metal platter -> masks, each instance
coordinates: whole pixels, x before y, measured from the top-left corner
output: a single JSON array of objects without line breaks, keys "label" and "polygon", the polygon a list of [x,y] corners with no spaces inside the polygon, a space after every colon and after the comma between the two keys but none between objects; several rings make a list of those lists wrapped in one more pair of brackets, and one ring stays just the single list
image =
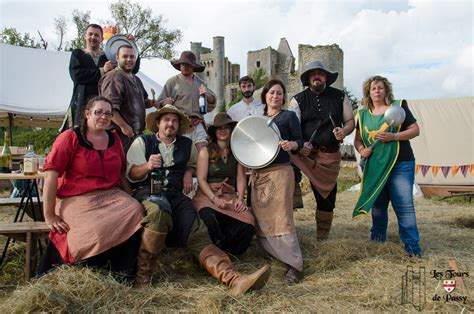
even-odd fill
[{"label": "metal platter", "polygon": [[241,120],[234,129],[231,138],[231,147],[234,157],[243,165],[249,168],[254,169],[262,168],[270,164],[276,157],[280,149],[279,140],[280,134],[277,127],[268,126],[268,122],[269,118],[263,117],[250,116]]}]

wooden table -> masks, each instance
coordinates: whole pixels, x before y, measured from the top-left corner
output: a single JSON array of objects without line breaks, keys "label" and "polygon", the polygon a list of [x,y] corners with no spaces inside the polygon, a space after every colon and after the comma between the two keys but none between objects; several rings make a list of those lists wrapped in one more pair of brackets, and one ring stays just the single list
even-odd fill
[{"label": "wooden table", "polygon": [[[29,215],[34,221],[44,221],[44,217],[37,182],[37,180],[44,178],[44,173],[40,172],[34,175],[25,175],[22,173],[0,173],[0,180],[27,180],[26,188],[21,192],[21,199],[13,221],[13,224],[24,221],[23,220],[25,213]],[[6,255],[11,238],[8,234],[2,232],[1,226],[6,224],[2,224],[0,227],[0,234],[8,235],[8,238],[3,251],[0,262],[0,266],[2,265]],[[28,233],[23,230],[23,234],[28,238]],[[39,243],[40,253],[42,250],[41,243]],[[30,261],[27,259],[27,265],[30,265]],[[32,195],[35,190],[36,192],[36,196]],[[27,254],[28,252],[28,240],[27,243]],[[10,229],[11,226],[6,229]],[[31,242],[30,244],[30,250],[31,248]],[[28,272],[27,276],[29,276]]]},{"label": "wooden table", "polygon": [[33,275],[38,261],[40,257],[38,254],[37,245],[40,239],[46,239],[50,230],[45,222],[32,222],[0,223],[0,234],[16,240],[21,241],[26,243],[25,266],[25,280],[28,282]]},{"label": "wooden table", "polygon": [[[22,192],[21,196],[21,200],[13,222],[22,221],[25,213],[31,216],[34,221],[42,221],[44,220],[37,182],[37,180],[44,178],[44,173],[40,172],[34,175],[25,175],[22,173],[0,173],[0,180],[27,180],[27,186]],[[36,191],[37,196],[33,196],[33,191]],[[35,200],[38,207],[35,209]]]}]

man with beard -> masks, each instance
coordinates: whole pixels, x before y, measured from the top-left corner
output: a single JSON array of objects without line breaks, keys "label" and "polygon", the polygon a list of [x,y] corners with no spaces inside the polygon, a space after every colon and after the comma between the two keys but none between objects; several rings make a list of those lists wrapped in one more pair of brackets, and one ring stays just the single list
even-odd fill
[{"label": "man with beard", "polygon": [[289,109],[295,111],[301,123],[303,136],[305,140],[304,146],[298,155],[291,156],[292,163],[303,171],[310,181],[317,205],[316,212],[317,240],[327,240],[332,223],[337,191],[337,178],[339,173],[341,157],[339,146],[345,136],[351,133],[354,128],[354,121],[352,113],[352,108],[348,99],[344,92],[329,86],[337,80],[338,73],[329,71],[321,61],[313,61],[304,67],[300,78],[303,85],[309,87],[294,96],[289,105]]},{"label": "man with beard", "polygon": [[[106,56],[100,48],[103,38],[103,31],[102,27],[96,24],[89,24],[86,28],[84,38],[86,45],[84,49],[77,48],[72,51],[69,66],[69,72],[74,84],[73,91],[73,96],[60,131],[64,131],[75,126],[79,125],[83,108],[89,99],[99,94],[98,87],[98,83],[101,77],[106,73],[115,68],[116,65],[111,61],[108,61]],[[132,73],[137,73],[139,69],[139,57]],[[133,36],[127,35],[130,40],[133,40]]]},{"label": "man with beard", "polygon": [[135,140],[127,154],[128,165],[126,173],[127,177],[134,185],[133,196],[141,202],[145,210],[145,216],[141,222],[144,228],[137,263],[138,268],[135,280],[135,287],[142,288],[151,284],[151,278],[155,269],[158,255],[165,245],[170,246],[187,247],[199,261],[202,267],[222,283],[229,287],[232,296],[238,296],[251,289],[259,289],[264,286],[270,275],[270,266],[266,265],[250,275],[245,275],[236,271],[227,254],[211,243],[206,225],[202,222],[192,204],[191,200],[183,194],[183,185],[184,177],[191,176],[193,169],[189,166],[195,163],[197,150],[189,138],[182,136],[186,131],[190,122],[188,117],[176,107],[168,104],[157,111],[148,114],[146,118],[147,129],[154,133],[147,135],[142,135]]},{"label": "man with beard", "polygon": [[237,122],[248,116],[263,116],[264,110],[264,106],[258,99],[252,98],[255,90],[255,83],[253,79],[249,76],[245,76],[240,78],[238,84],[243,97],[241,101],[231,106],[227,111],[232,120],[237,121]]},{"label": "man with beard", "polygon": [[[231,106],[227,111],[227,112],[232,119],[233,120],[238,122],[244,118],[250,116],[263,116],[264,112],[264,106],[259,99],[254,98],[253,96],[255,89],[255,81],[250,76],[245,76],[240,78],[238,84],[243,97],[241,101]],[[247,206],[251,207],[251,188],[248,184],[247,191]],[[247,181],[249,179],[247,176]]]},{"label": "man with beard", "polygon": [[116,55],[116,59],[118,66],[100,79],[99,84],[100,94],[110,100],[113,106],[114,114],[112,119],[113,127],[117,130],[126,152],[129,148],[135,137],[142,134],[145,127],[145,109],[154,106],[158,106],[156,101],[148,99],[148,95],[140,79],[133,72],[136,62],[135,52],[132,46],[124,45],[119,48]]}]

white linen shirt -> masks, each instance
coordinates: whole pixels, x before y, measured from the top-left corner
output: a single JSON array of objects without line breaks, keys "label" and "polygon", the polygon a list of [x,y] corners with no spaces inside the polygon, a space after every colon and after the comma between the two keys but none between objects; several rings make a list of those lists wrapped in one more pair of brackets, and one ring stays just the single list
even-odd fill
[{"label": "white linen shirt", "polygon": [[227,111],[227,113],[233,120],[238,122],[244,118],[251,116],[263,116],[264,110],[264,105],[258,100],[254,98],[251,103],[247,104],[242,100],[230,107]]}]

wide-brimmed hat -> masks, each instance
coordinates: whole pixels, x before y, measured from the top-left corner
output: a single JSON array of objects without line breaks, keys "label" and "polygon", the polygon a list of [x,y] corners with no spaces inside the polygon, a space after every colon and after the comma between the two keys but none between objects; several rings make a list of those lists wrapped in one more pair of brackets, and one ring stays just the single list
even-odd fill
[{"label": "wide-brimmed hat", "polygon": [[327,73],[327,79],[326,86],[330,86],[331,84],[335,82],[338,76],[338,72],[332,72],[320,61],[313,61],[308,64],[304,66],[303,65],[302,73],[300,77],[303,86],[308,86],[308,77],[311,71],[318,69],[323,71]]},{"label": "wide-brimmed hat", "polygon": [[200,118],[198,119],[204,120],[203,114],[201,114],[197,112],[186,110],[185,112],[188,117],[191,118]]},{"label": "wide-brimmed hat", "polygon": [[205,66],[201,64],[197,63],[195,54],[193,52],[189,51],[183,51],[180,56],[180,58],[176,60],[176,59],[170,61],[173,67],[178,70],[180,71],[180,65],[183,63],[191,65],[194,69],[194,72],[203,72],[205,68]]},{"label": "wide-brimmed hat", "polygon": [[230,124],[233,129],[237,123],[237,121],[232,120],[232,119],[228,114],[224,112],[221,112],[216,114],[213,120],[213,124],[208,127],[209,134],[211,135],[215,135],[216,128],[225,125]]},{"label": "wide-brimmed hat", "polygon": [[180,118],[180,122],[178,130],[178,134],[185,134],[190,124],[190,120],[186,114],[173,105],[168,104],[157,110],[147,114],[146,119],[146,126],[148,130],[154,133],[158,133],[158,128],[156,122],[160,117],[160,116],[164,114],[169,113],[177,114]]}]

